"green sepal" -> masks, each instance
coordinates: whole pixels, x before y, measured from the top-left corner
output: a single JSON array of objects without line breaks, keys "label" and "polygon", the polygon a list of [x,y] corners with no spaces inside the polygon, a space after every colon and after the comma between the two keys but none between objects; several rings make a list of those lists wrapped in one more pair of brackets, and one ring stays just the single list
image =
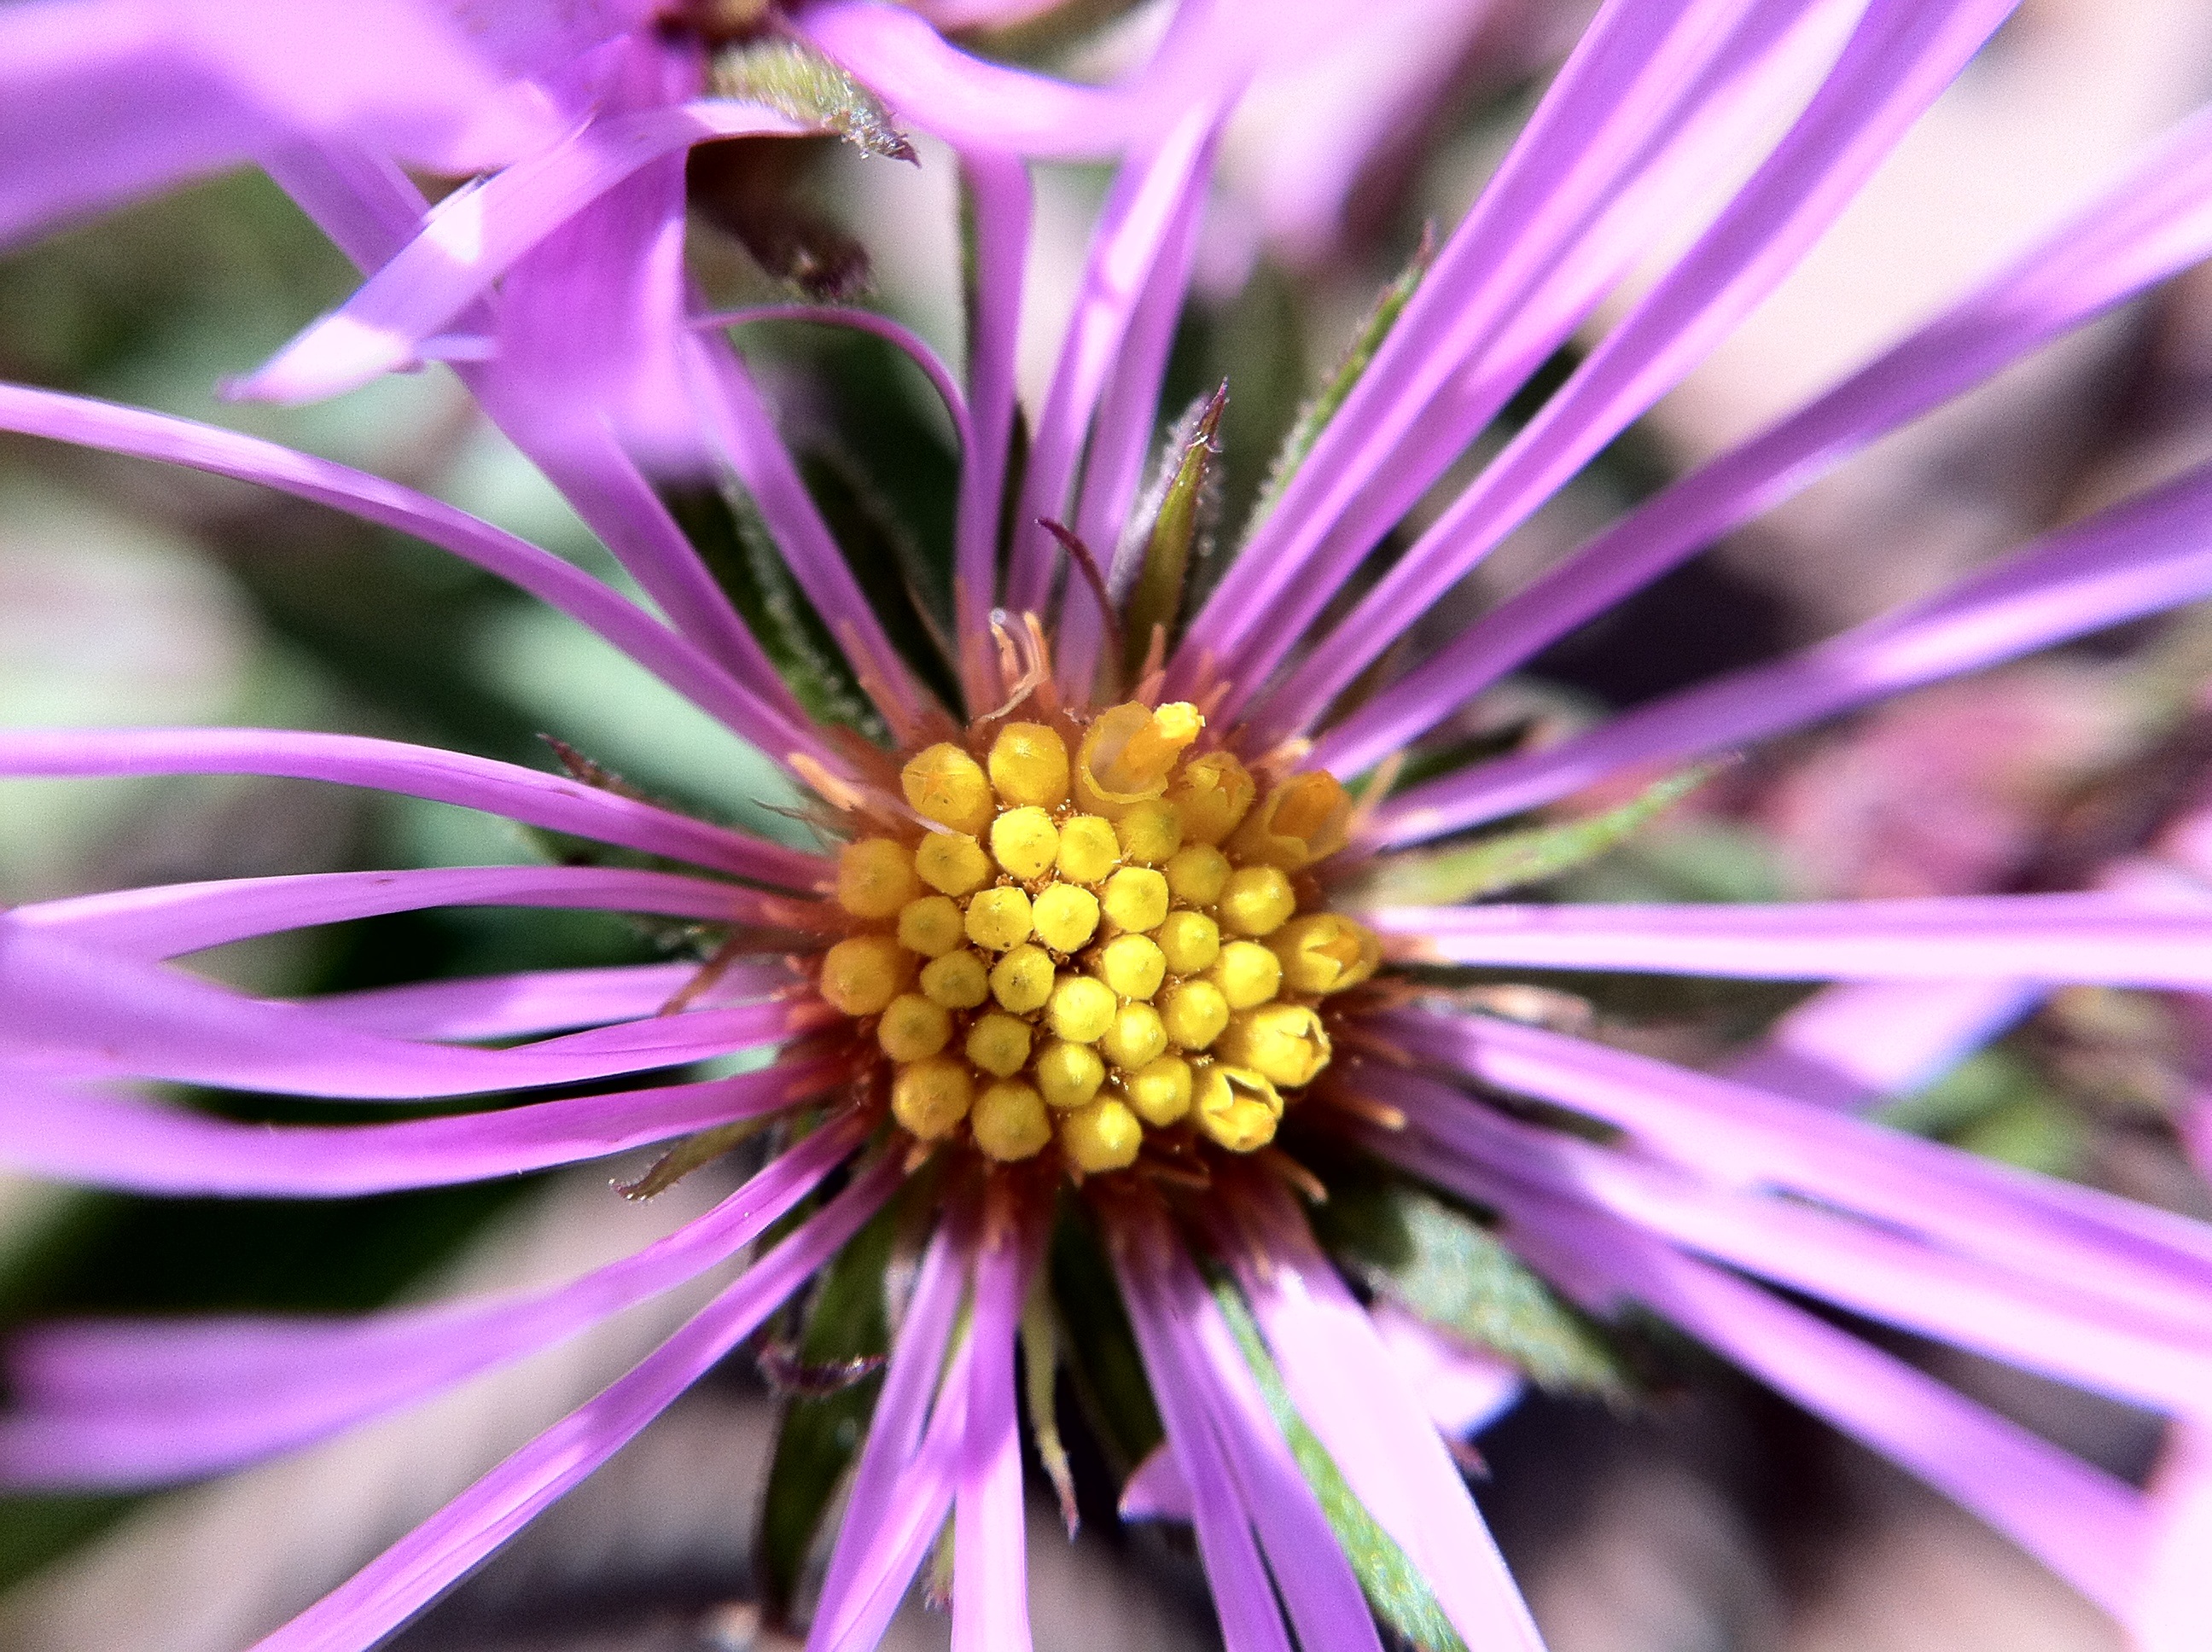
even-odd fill
[{"label": "green sepal", "polygon": [[1407,267],[1381,291],[1322,389],[1302,406],[1264,481],[1244,531],[1246,541],[1269,516],[1322,433],[1358,382],[1433,262],[1435,249],[1432,230],[1425,228],[1420,243]]},{"label": "green sepal", "polygon": [[1126,1476],[1164,1439],[1164,1434],[1128,1318],[1098,1236],[1078,1208],[1064,1201],[1048,1248],[1048,1272],[1065,1336],[1064,1364],[1085,1418],[1116,1473]]},{"label": "green sepal", "polygon": [[1325,1447],[1297,1412],[1280,1375],[1241,1295],[1226,1279],[1215,1278],[1212,1291],[1278,1425],[1376,1616],[1419,1652],[1466,1652],[1465,1647],[1419,1570],[1358,1498]]},{"label": "green sepal", "polygon": [[1424,1321],[1510,1361],[1545,1391],[1628,1404],[1642,1389],[1606,1327],[1564,1300],[1485,1225],[1437,1200],[1397,1182],[1351,1179],[1332,1185],[1330,1200],[1313,1213],[1324,1242],[1379,1293],[1398,1302]]},{"label": "green sepal", "polygon": [[686,1175],[725,1154],[775,1121],[772,1115],[744,1120],[691,1133],[662,1153],[645,1172],[630,1181],[617,1184],[617,1189],[624,1198],[636,1202],[649,1200],[677,1184]]},{"label": "green sepal", "polygon": [[709,88],[716,96],[759,103],[798,120],[817,124],[872,155],[915,161],[918,158],[909,141],[890,124],[889,113],[877,98],[811,44],[792,37],[764,37],[726,47],[714,55],[708,70]]},{"label": "green sepal", "polygon": [[1055,1383],[1061,1339],[1046,1281],[1040,1278],[1026,1302],[1019,1327],[1025,1407],[1040,1460],[1054,1488],[1065,1526],[1072,1539],[1080,1524],[1069,1457],[1058,1427],[1055,1399]]},{"label": "green sepal", "polygon": [[1208,519],[1218,505],[1216,479],[1218,431],[1229,391],[1226,381],[1188,410],[1169,435],[1157,507],[1152,513],[1141,564],[1123,607],[1123,670],[1133,679],[1146,659],[1155,628],[1165,628],[1171,643],[1195,547],[1201,550]]},{"label": "green sepal", "polygon": [[1561,876],[1604,855],[1717,772],[1716,765],[1702,765],[1660,780],[1628,803],[1596,817],[1492,835],[1467,844],[1427,852],[1401,853],[1380,859],[1359,893],[1363,902],[1374,905],[1451,905]]}]

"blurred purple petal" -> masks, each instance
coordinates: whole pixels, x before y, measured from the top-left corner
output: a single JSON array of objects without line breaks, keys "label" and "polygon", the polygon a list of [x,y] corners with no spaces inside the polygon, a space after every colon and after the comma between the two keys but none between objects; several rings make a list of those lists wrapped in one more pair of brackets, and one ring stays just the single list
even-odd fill
[{"label": "blurred purple petal", "polygon": [[1871,981],[1840,986],[1821,992],[1782,1017],[1756,1048],[1729,1066],[1727,1076],[1736,1083],[1840,1108],[1856,1109],[1929,1083],[2032,1011],[2044,996],[2040,986],[2007,979],[1936,981],[1916,979],[1909,981]]}]

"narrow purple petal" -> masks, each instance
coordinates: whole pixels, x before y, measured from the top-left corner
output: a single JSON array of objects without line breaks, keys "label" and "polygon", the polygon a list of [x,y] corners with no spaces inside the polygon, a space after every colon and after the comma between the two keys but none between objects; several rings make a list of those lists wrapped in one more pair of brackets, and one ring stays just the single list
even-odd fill
[{"label": "narrow purple petal", "polygon": [[1887,695],[2007,659],[2212,593],[2212,467],[2199,467],[2157,490],[2037,541],[1929,600],[1845,632],[1809,649],[1651,703],[1540,752],[1510,757],[1413,788],[1382,805],[1375,827],[1381,840],[1394,845],[1415,841],[1553,801],[1627,766],[1674,762],[1820,720]]},{"label": "narrow purple petal", "polygon": [[969,1394],[956,1499],[952,1644],[955,1652],[1018,1652],[1033,1645],[1028,1612],[1021,1455],[1015,1400],[1014,1343],[1031,1272],[1033,1246],[1009,1224],[985,1234],[975,1260],[969,1335],[973,1350],[968,1374]]},{"label": "narrow purple petal", "polygon": [[1959,978],[2202,988],[2212,986],[2212,913],[2100,894],[2058,894],[1744,905],[1517,904],[1373,908],[1361,914],[1402,958],[1493,966],[1586,969],[1796,980],[1950,980]]},{"label": "narrow purple petal", "polygon": [[1154,1448],[1131,1473],[1124,1483],[1116,1509],[1117,1515],[1124,1523],[1162,1519],[1191,1524],[1195,1519],[1195,1503],[1188,1485],[1183,1480],[1179,1463],[1170,1445],[1164,1441]]},{"label": "narrow purple petal", "polygon": [[508,580],[603,636],[674,689],[772,756],[787,760],[793,751],[824,756],[807,726],[774,698],[739,682],[712,658],[572,564],[437,500],[367,473],[193,421],[13,385],[0,385],[0,427],[117,452],[182,465],[269,486],[419,537]]},{"label": "narrow purple petal", "polygon": [[287,144],[260,157],[264,170],[359,270],[372,270],[398,253],[419,229],[431,203],[390,155],[341,139]]},{"label": "narrow purple petal", "polygon": [[2146,1587],[2127,1618],[2139,1652],[2191,1652],[2206,1623],[2212,1622],[2212,1572],[2203,1563],[2212,1550],[2212,1429],[2179,1425],[2172,1430],[2150,1491],[2155,1530]]},{"label": "narrow purple petal", "polygon": [[975,267],[967,350],[967,383],[973,426],[972,440],[964,451],[956,511],[955,598],[963,689],[972,708],[994,707],[1000,690],[988,624],[998,598],[998,548],[1006,459],[1015,412],[1015,361],[1034,196],[1026,166],[1018,157],[973,146],[961,150],[962,175],[972,203]]},{"label": "narrow purple petal", "polygon": [[1483,1351],[1440,1331],[1386,1298],[1378,1300],[1367,1310],[1375,1333],[1438,1432],[1450,1438],[1465,1438],[1482,1430],[1511,1407],[1522,1395],[1526,1385],[1519,1369],[1503,1357]]},{"label": "narrow purple petal", "polygon": [[1923,413],[2027,353],[2212,252],[2212,113],[2187,122],[2100,201],[1970,296],[1798,412],[1666,489],[1480,619],[1427,664],[1364,704],[1321,737],[1311,761],[1334,772],[1359,773],[1421,734],[1474,692],[1757,513],[1797,492],[1872,440]]},{"label": "narrow purple petal", "polygon": [[884,1161],[866,1174],[768,1254],[632,1371],[511,1456],[348,1582],[257,1645],[257,1652],[352,1652],[388,1633],[418,1612],[644,1428],[659,1412],[752,1332],[875,1212],[899,1184],[896,1163]]},{"label": "narrow purple petal", "polygon": [[0,1419],[0,1479],[14,1486],[141,1486],[236,1466],[324,1436],[558,1342],[727,1260],[793,1206],[858,1145],[859,1130],[832,1127],[781,1156],[706,1215],[628,1257],[553,1290],[396,1310],[349,1321],[220,1320],[58,1326],[28,1333],[12,1348],[9,1367],[16,1409]]},{"label": "narrow purple petal", "polygon": [[761,841],[575,780],[489,759],[371,738],[283,730],[158,729],[0,731],[0,774],[18,777],[203,774],[244,774],[362,786],[503,815],[518,822],[708,866],[746,878],[807,890],[824,883],[830,870],[822,858]]},{"label": "narrow purple petal", "polygon": [[2042,1000],[2041,988],[2014,979],[1860,982],[1825,989],[1783,1017],[1754,1049],[1729,1066],[1726,1075],[1739,1084],[1853,1111],[1933,1081],[1960,1060],[2000,1035]]},{"label": "narrow purple petal", "polygon": [[[351,1028],[394,1037],[465,1042],[533,1036],[653,1016],[699,975],[701,966],[694,962],[529,972],[426,981],[319,996],[307,1001],[319,1016]],[[797,983],[784,964],[746,964],[725,969],[696,1002],[702,1009],[777,995]]]}]

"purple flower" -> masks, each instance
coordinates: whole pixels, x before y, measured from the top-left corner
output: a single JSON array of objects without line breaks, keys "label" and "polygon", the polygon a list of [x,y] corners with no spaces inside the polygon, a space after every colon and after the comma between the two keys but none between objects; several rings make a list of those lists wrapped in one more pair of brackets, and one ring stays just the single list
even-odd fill
[{"label": "purple flower", "polygon": [[[1015,1343],[1056,1206],[1072,1190],[1102,1238],[1165,1430],[1133,1499],[1193,1522],[1227,1638],[1237,1648],[1378,1646],[1376,1613],[1442,1644],[1538,1643],[1400,1350],[1407,1331],[1383,1277],[1348,1285],[1298,1196],[1394,1166],[1462,1235],[1487,1231],[1601,1319],[1638,1303],[1940,1487],[2124,1623],[2142,1601],[2156,1539],[2135,1491],[1984,1410],[1776,1288],[2184,1418],[2212,1402],[2212,1230],[2081,1188],[2017,1173],[1796,1098],[1790,1084],[1713,1077],[1538,1025],[1475,1012],[1450,971],[1517,967],[1871,983],[2094,981],[2212,989],[2212,919],[2197,907],[2122,891],[1747,906],[1556,905],[1470,899],[1527,881],[1559,833],[1432,845],[1630,773],[1674,766],[2212,592],[2212,470],[2197,471],[2021,548],[1929,601],[1538,749],[1398,787],[1407,750],[1547,645],[1893,428],[2212,251],[2212,123],[2176,132],[2121,185],[1924,328],[1772,428],[1656,495],[1412,669],[1347,695],[1434,603],[1759,301],[2011,9],[2002,0],[1618,0],[1602,10],[1468,217],[1399,304],[1379,313],[1340,404],[1203,600],[1187,603],[1192,507],[1214,435],[1201,412],[1145,486],[1159,387],[1194,256],[1210,166],[1255,58],[1220,15],[1191,8],[1133,89],[1064,86],[967,58],[911,15],[854,2],[797,14],[796,27],[883,102],[958,155],[973,205],[973,334],[958,380],[890,324],[945,396],[964,446],[951,608],[961,707],[944,705],[884,635],[740,364],[690,315],[677,258],[687,145],[800,124],[726,104],[703,108],[642,32],[617,34],[582,125],[427,213],[388,191],[319,197],[376,272],[344,307],[246,382],[259,394],[331,392],[430,352],[463,360],[487,407],[574,500],[661,610],[659,616],[566,564],[436,501],[216,428],[21,387],[0,391],[0,426],[239,476],[404,529],[513,580],[612,641],[785,764],[820,798],[835,853],[765,842],[590,782],[395,742],[261,729],[0,733],[0,772],[15,775],[252,772],[459,803],[690,869],[612,865],[399,871],[170,886],[23,906],[0,915],[0,1036],[14,1078],[0,1146],[15,1164],[63,1177],[172,1193],[341,1195],[514,1174],[733,1127],[774,1128],[775,1151],[707,1217],[601,1271],[554,1290],[349,1321],[60,1326],[20,1344],[0,1469],[18,1485],[134,1485],[210,1472],[327,1434],[559,1339],[707,1270],[800,1218],[734,1283],[629,1373],[264,1643],[353,1647],[380,1637],[434,1598],[738,1345],[908,1185],[928,1195],[936,1225],[915,1274],[809,1643],[871,1644],[952,1515],[952,1638],[957,1647],[1026,1645]],[[712,959],[430,983],[302,1002],[257,999],[170,961],[247,935],[437,905],[507,904],[685,919],[726,938]],[[708,462],[742,483],[868,690],[893,749],[813,723],[755,643],[645,478]],[[1002,545],[1030,156],[1118,158],[1056,374],[1034,410],[1012,531]],[[1352,576],[1662,233],[1779,129],[1741,187],[1413,544],[1364,586]],[[401,1124],[245,1127],[156,1106],[130,1088],[148,1079],[365,1101],[605,1084],[583,1094]],[[733,1078],[666,1082],[669,1069],[745,1050],[771,1063]],[[1907,1042],[1887,1015],[1861,1023],[1869,1055],[1894,1059]]]}]

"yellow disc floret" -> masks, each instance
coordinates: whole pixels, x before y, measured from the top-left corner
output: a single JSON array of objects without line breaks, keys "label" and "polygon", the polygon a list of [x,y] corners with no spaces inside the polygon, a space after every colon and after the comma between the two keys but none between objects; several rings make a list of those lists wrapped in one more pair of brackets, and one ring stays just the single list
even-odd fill
[{"label": "yellow disc floret", "polygon": [[834,902],[848,932],[822,956],[819,989],[889,1060],[890,1116],[915,1141],[966,1145],[994,1164],[1033,1160],[1055,1144],[1067,1175],[1103,1175],[1147,1163],[1149,1133],[1166,1133],[1164,1169],[1199,1151],[1251,1152],[1272,1141],[1285,1111],[1332,1059],[1327,1004],[1370,979],[1381,962],[1376,937],[1353,920],[1312,908],[1351,827],[1352,799],[1331,775],[1313,772],[1259,780],[1230,751],[1200,749],[1209,732],[1197,705],[1124,702],[1085,717],[1030,701],[1036,721],[996,722],[910,755],[898,772],[908,820],[886,828],[884,811],[838,853]]}]

